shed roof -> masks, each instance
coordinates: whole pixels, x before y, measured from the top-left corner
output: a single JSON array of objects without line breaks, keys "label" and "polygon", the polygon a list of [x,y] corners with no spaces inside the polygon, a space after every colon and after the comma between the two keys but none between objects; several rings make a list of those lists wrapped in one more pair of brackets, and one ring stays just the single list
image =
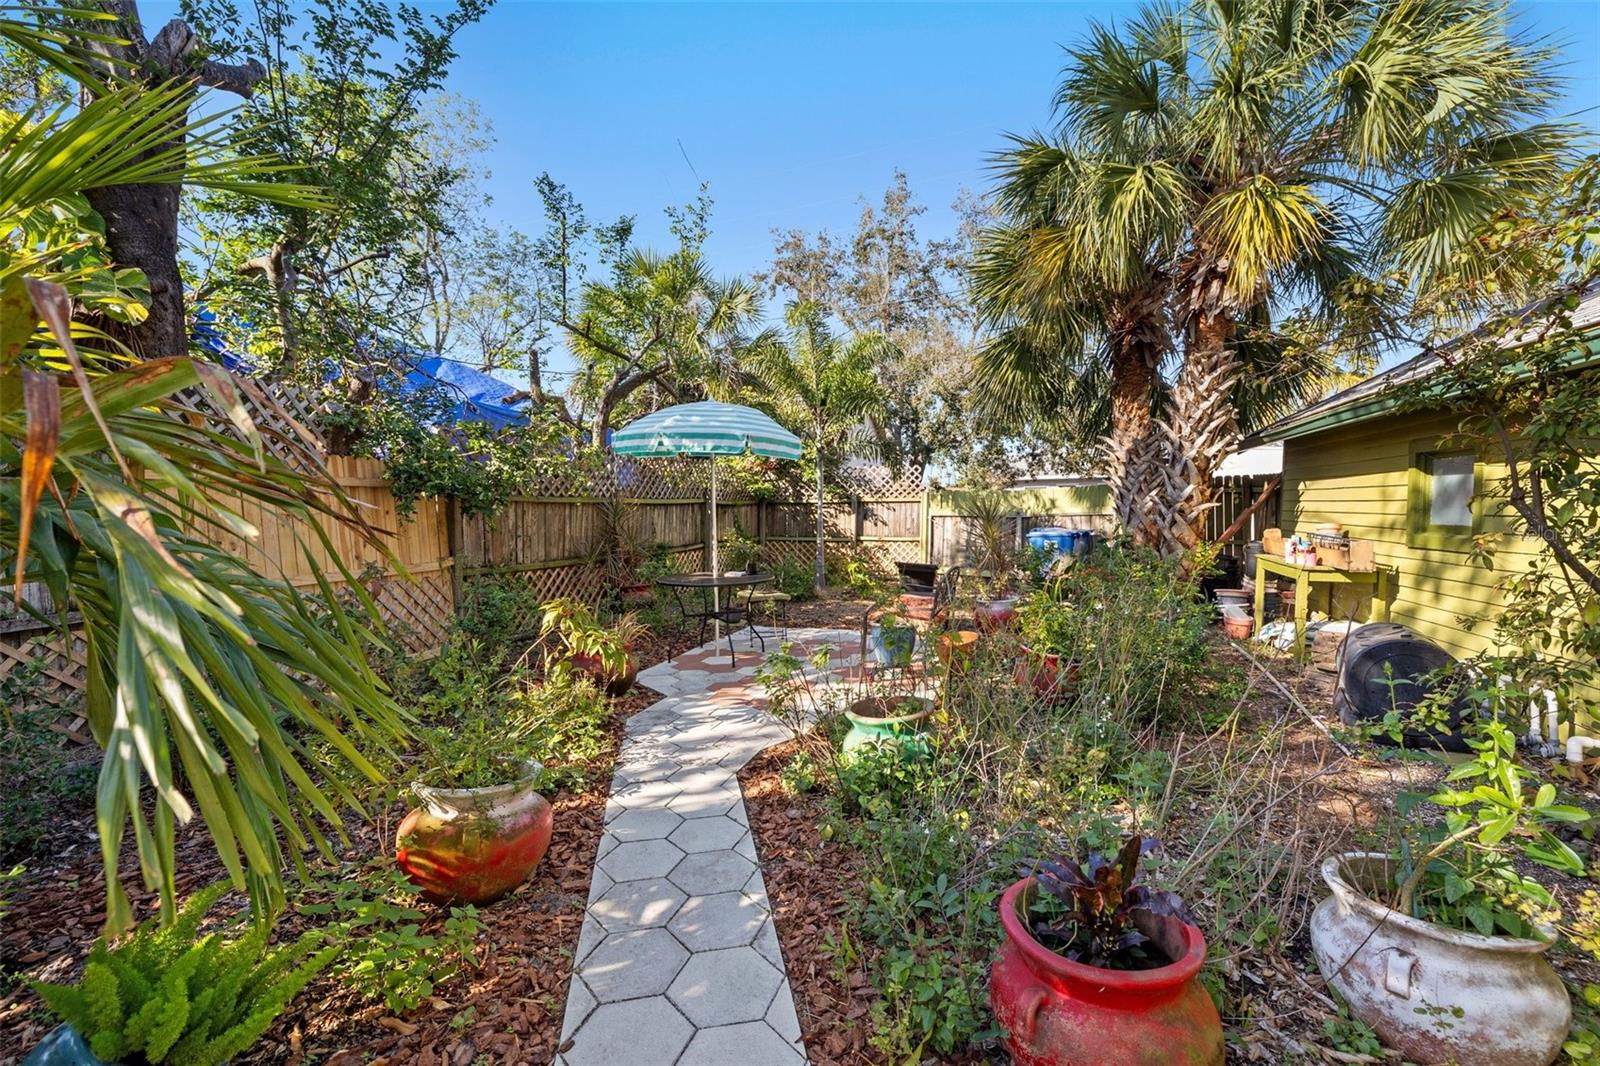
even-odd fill
[{"label": "shed roof", "polygon": [[[1462,343],[1478,332],[1474,331],[1422,353],[1312,404],[1259,430],[1251,439],[1256,442],[1275,442],[1297,438],[1338,426],[1366,421],[1386,414],[1399,404],[1402,386],[1427,378],[1444,366],[1440,353]],[[1594,285],[1584,292],[1572,318],[1573,329],[1589,329],[1600,325],[1600,285]],[[1522,313],[1527,316],[1543,305],[1542,301],[1524,308]],[[1520,337],[1505,340],[1506,346],[1513,346],[1528,338]]]}]

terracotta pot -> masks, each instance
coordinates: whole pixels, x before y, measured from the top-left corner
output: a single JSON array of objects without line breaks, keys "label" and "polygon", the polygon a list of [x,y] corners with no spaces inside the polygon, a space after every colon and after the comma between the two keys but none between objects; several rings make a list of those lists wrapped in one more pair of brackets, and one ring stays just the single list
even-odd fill
[{"label": "terracotta pot", "polygon": [[1104,969],[1073,962],[1042,946],[1029,932],[1022,908],[1035,883],[1032,877],[1013,884],[1002,896],[999,911],[1006,939],[991,972],[991,1007],[1007,1035],[1006,1044],[1015,1066],[1223,1066],[1224,1038],[1218,1011],[1197,977],[1206,957],[1206,943],[1198,928],[1173,920],[1140,927],[1175,962],[1155,969],[1128,971]]},{"label": "terracotta pot", "polygon": [[422,804],[408,813],[396,833],[397,862],[409,879],[434,903],[491,903],[522,883],[544,855],[550,842],[553,826],[553,808],[534,788],[541,764],[530,762],[518,780],[505,784],[473,789],[442,789],[419,785],[413,787]]},{"label": "terracotta pot", "polygon": [[1253,618],[1238,618],[1225,616],[1223,620],[1223,628],[1226,635],[1230,638],[1236,640],[1245,640],[1249,638],[1253,630]]},{"label": "terracotta pot", "polygon": [[1035,695],[1045,699],[1058,700],[1071,695],[1074,690],[1079,667],[1076,662],[1068,661],[1064,663],[1060,655],[1052,653],[1041,653],[1023,645],[1022,656],[1017,663],[1014,679],[1017,685],[1031,689]]},{"label": "terracotta pot", "polygon": [[1561,981],[1543,955],[1554,941],[1532,940],[1457,931],[1393,911],[1366,893],[1390,882],[1391,857],[1380,853],[1350,853],[1326,859],[1321,874],[1334,894],[1317,906],[1311,921],[1311,940],[1318,964],[1329,985],[1347,1001],[1352,1015],[1371,1026],[1384,1043],[1415,1062],[1450,1062],[1460,1066],[1545,1066],[1555,1060],[1570,1028],[1571,1004]]},{"label": "terracotta pot", "polygon": [[[853,702],[845,712],[851,728],[841,743],[842,752],[848,753],[862,746],[892,744],[899,746],[904,751],[927,755],[931,749],[925,734],[933,706],[932,700],[921,697],[901,697],[889,699],[871,697]],[[918,709],[909,713],[904,710],[907,705],[915,705]],[[890,709],[901,713],[887,714]]]},{"label": "terracotta pot", "polygon": [[632,605],[649,604],[654,598],[654,591],[649,583],[623,584],[620,589],[620,599],[625,604]]},{"label": "terracotta pot", "polygon": [[607,670],[598,656],[583,654],[574,654],[569,658],[574,667],[591,675],[609,697],[619,698],[629,692],[636,682],[638,670],[636,658],[631,651],[627,654],[626,667],[622,673],[616,674]]},{"label": "terracotta pot", "polygon": [[1013,597],[977,602],[974,609],[974,618],[979,630],[985,633],[994,632],[1001,629],[1011,628],[1015,624],[1017,599]]},{"label": "terracotta pot", "polygon": [[975,653],[980,634],[975,631],[964,630],[951,633],[941,634],[936,645],[936,653],[940,661],[946,669],[952,672],[958,672],[969,668]]}]

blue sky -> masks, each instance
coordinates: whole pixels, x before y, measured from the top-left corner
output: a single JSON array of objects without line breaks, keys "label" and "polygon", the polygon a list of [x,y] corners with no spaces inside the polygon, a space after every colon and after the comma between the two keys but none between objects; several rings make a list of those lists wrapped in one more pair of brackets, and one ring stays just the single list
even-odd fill
[{"label": "blue sky", "polygon": [[[955,225],[948,207],[961,187],[983,189],[988,156],[1003,145],[1003,134],[1045,125],[1064,45],[1078,39],[1093,18],[1110,19],[1134,8],[1123,4],[781,4],[659,4],[501,2],[480,25],[464,30],[450,88],[479,102],[498,139],[489,154],[493,216],[535,234],[542,222],[530,180],[543,170],[569,186],[594,219],[634,213],[646,242],[665,242],[661,207],[691,198],[700,179],[709,181],[716,206],[708,252],[719,273],[747,273],[761,269],[771,255],[773,227],[848,231],[862,196],[877,198],[899,166],[927,207],[923,235],[942,235]],[[1568,55],[1600,50],[1600,2],[1518,3],[1518,16],[1528,28],[1566,45]],[[1570,94],[1561,111],[1590,110],[1585,123],[1600,127],[1600,70],[1572,63]]]}]

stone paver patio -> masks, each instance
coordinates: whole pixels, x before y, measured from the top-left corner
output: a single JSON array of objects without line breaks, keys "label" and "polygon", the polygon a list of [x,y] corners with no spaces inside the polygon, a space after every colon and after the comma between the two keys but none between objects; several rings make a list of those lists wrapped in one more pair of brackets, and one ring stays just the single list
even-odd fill
[{"label": "stone paver patio", "polygon": [[[737,777],[738,770],[763,749],[789,739],[788,729],[765,712],[765,697],[754,676],[762,657],[747,632],[735,641],[740,653],[736,668],[711,643],[641,672],[638,681],[664,697],[629,720],[614,776],[567,1001],[558,1066],[804,1066],[805,1048]],[[842,630],[794,629],[788,633],[798,652],[833,645],[830,669],[845,671],[857,662],[859,634]],[[775,651],[779,643],[767,632],[767,648]]]}]

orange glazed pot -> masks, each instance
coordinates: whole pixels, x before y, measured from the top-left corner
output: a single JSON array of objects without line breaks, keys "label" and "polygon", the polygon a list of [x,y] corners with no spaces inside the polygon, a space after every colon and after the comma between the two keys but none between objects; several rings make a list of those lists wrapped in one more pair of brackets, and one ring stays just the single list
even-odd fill
[{"label": "orange glazed pot", "polygon": [[1007,1035],[1006,1044],[1015,1066],[1223,1066],[1225,1042],[1218,1011],[1196,978],[1206,958],[1206,943],[1198,928],[1173,920],[1140,928],[1176,962],[1155,969],[1126,971],[1099,968],[1071,961],[1039,944],[1027,928],[1021,905],[1034,889],[1033,877],[1014,883],[1002,896],[999,909],[1006,940],[991,972],[991,1007]]},{"label": "orange glazed pot", "polygon": [[962,671],[969,667],[973,658],[980,635],[977,631],[961,630],[953,633],[941,634],[936,645],[936,653],[942,665],[948,670],[955,672]]},{"label": "orange glazed pot", "polygon": [[397,831],[397,863],[409,879],[434,903],[490,903],[521,885],[546,852],[553,830],[553,807],[534,789],[542,765],[531,760],[518,780],[506,784],[470,789],[442,789],[421,785],[413,786],[422,804],[408,813]]}]

